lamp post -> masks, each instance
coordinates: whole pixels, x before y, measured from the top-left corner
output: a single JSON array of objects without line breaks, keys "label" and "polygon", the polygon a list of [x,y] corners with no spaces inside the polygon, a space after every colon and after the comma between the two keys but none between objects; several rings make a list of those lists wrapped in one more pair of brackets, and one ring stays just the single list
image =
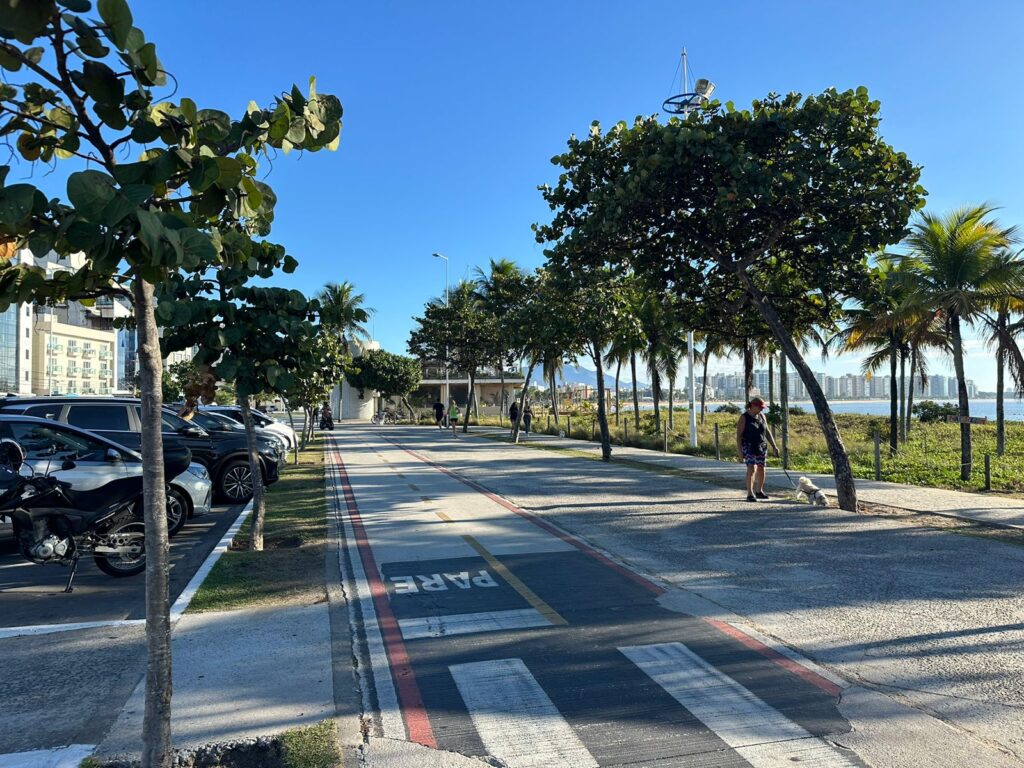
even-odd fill
[{"label": "lamp post", "polygon": [[[445,391],[444,395],[445,415],[445,425],[448,426],[448,410],[451,402],[448,360],[449,349],[448,347],[447,332],[446,334],[445,357],[444,365],[445,369]],[[448,269],[449,261],[448,257],[435,251],[432,256],[443,260],[445,265],[445,296],[446,310],[450,310],[449,279]]]}]

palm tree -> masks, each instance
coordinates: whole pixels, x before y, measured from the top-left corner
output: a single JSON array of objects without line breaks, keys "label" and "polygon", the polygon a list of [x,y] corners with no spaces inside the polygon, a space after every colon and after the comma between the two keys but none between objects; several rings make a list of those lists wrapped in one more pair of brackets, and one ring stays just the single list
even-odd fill
[{"label": "palm tree", "polygon": [[1002,255],[1016,241],[1016,227],[1003,228],[992,218],[993,208],[986,205],[960,208],[944,215],[921,214],[913,224],[906,243],[909,253],[900,259],[909,271],[913,302],[920,308],[940,313],[950,337],[954,367],[958,385],[961,445],[961,481],[970,481],[972,466],[970,411],[964,367],[962,334],[964,325],[973,326],[999,301],[1019,294],[1024,286],[1024,268],[1020,259],[1007,259]]},{"label": "palm tree", "polygon": [[[1016,397],[1024,397],[1024,363],[1017,340],[1024,329],[1024,320],[1012,320],[1012,315],[1024,313],[1024,296],[1006,296],[996,301],[993,306],[994,315],[988,312],[984,315],[983,320],[989,331],[988,343],[996,348],[997,381],[996,386],[996,450],[998,457],[1005,453],[1005,368],[1009,367]],[[1013,254],[1008,251],[1003,253],[1003,258],[1011,261],[1021,259],[1021,253]]]},{"label": "palm tree", "polygon": [[729,344],[725,338],[708,332],[703,337],[704,346],[701,352],[702,372],[702,381],[700,401],[700,420],[701,424],[705,423],[707,382],[708,376],[708,365],[712,356],[721,357],[728,354]]},{"label": "palm tree", "polygon": [[563,350],[549,349],[543,351],[540,357],[542,365],[542,374],[549,385],[553,413],[556,425],[559,425],[559,413],[557,391],[557,378],[564,373]]},{"label": "palm tree", "polygon": [[673,339],[678,335],[674,313],[666,305],[665,297],[651,291],[644,296],[637,309],[637,318],[644,341],[641,356],[650,371],[654,411],[654,425],[656,434],[661,432],[660,402],[661,398],[661,373],[668,371],[664,363],[673,357]]},{"label": "palm tree", "polygon": [[355,287],[348,280],[340,283],[329,282],[316,295],[323,309],[324,324],[336,330],[347,345],[356,340],[368,340],[371,336],[365,325],[374,313],[373,309],[364,307],[365,296],[355,292]]},{"label": "palm tree", "polygon": [[[622,366],[629,363],[631,354],[636,352],[636,339],[623,328],[613,339],[605,356],[605,362],[610,366],[615,364],[615,422],[617,426],[620,421],[620,378]],[[634,380],[633,385],[635,391],[636,385]]]},{"label": "palm tree", "polygon": [[[512,259],[489,260],[489,268],[486,272],[479,267],[475,268],[477,289],[482,306],[499,324],[517,308],[523,299],[522,293],[526,278],[519,266]],[[509,344],[505,341],[509,335],[505,328],[498,336],[497,363],[501,394],[499,400],[499,424],[503,424],[505,405],[505,369],[510,357]]]}]

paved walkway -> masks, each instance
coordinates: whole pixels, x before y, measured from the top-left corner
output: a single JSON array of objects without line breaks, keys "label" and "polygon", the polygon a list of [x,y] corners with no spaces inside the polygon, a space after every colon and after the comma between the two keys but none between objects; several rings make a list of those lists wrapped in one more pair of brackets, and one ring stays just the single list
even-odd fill
[{"label": "paved walkway", "polygon": [[[953,517],[1020,529],[1024,529],[1024,500],[994,494],[974,493],[923,487],[889,482],[857,479],[856,486],[860,501],[913,511]],[[745,467],[737,462],[718,461],[708,458],[660,452],[625,446],[613,446],[613,458],[627,459],[682,471],[697,478],[728,484],[739,489],[744,487]],[[600,443],[532,433],[523,442],[541,442],[545,444],[600,455]],[[776,492],[792,490],[793,486],[780,468],[769,467],[765,487]],[[835,496],[835,477],[825,474],[806,475],[828,495]],[[478,435],[508,435],[508,430],[489,429],[485,427],[470,431]],[[789,473],[794,482],[801,473],[791,469]]]},{"label": "paved walkway", "polygon": [[[925,714],[839,676],[755,630],[728,609],[651,577],[550,522],[548,513],[525,509],[472,480],[483,461],[495,480],[523,462],[539,474],[518,477],[550,492],[541,505],[573,490],[550,485],[565,481],[564,471],[590,474],[570,457],[519,462],[534,453],[455,439],[426,429],[373,429],[343,428],[329,438],[328,464],[334,511],[343,531],[346,555],[346,591],[352,601],[358,673],[371,737],[405,740],[466,755],[487,757],[509,766],[778,766],[801,762],[822,766],[895,765],[961,766],[969,763],[988,766],[1018,765]],[[599,506],[620,506],[610,484]],[[600,499],[590,495],[577,503],[593,507]],[[791,505],[776,505],[774,516],[785,515]]]}]

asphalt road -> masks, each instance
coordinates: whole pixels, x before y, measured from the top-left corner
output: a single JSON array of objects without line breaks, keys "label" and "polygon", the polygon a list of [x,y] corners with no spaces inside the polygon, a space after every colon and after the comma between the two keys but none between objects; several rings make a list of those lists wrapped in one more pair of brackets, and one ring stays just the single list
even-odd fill
[{"label": "asphalt road", "polygon": [[[72,594],[62,594],[68,571],[58,566],[42,566],[24,562],[15,552],[9,535],[0,537],[0,657],[3,661],[3,672],[0,676],[0,754],[46,748],[75,743],[97,743],[145,672],[145,639],[142,625],[119,623],[145,618],[144,575],[115,580],[99,571],[91,561],[83,559]],[[216,506],[211,513],[189,522],[171,541],[170,594],[173,602],[233,521],[242,507]],[[46,634],[2,638],[4,628],[76,623],[84,622],[113,622],[108,626]]]},{"label": "asphalt road", "polygon": [[[784,718],[814,743],[854,748],[828,754],[824,764],[847,759],[901,766],[1021,765],[1024,743],[1024,548],[893,520],[786,502],[749,505],[739,491],[560,454],[441,434],[434,429],[340,429],[336,440],[362,524],[349,529],[350,565],[361,564],[365,578],[379,572],[382,585],[366,584],[374,601],[361,600],[359,613],[370,619],[362,656],[385,700],[377,702],[381,732],[423,742],[425,732],[439,747],[519,763],[530,751],[508,733],[552,749],[537,765],[733,765],[750,759],[733,741],[739,702],[731,720],[705,708],[699,684],[757,699]],[[832,699],[800,681],[786,679],[731,638],[707,631],[686,596],[739,618],[744,629],[775,637],[839,676],[851,687]],[[489,489],[544,522],[554,523],[671,588],[656,599],[585,557],[538,538],[482,501]],[[466,537],[473,538],[564,623],[536,619],[538,608],[498,575]],[[386,653],[374,654],[373,625],[377,624]],[[532,730],[531,711],[556,728]],[[465,573],[481,575],[481,584],[466,587]],[[387,645],[396,628],[403,653]],[[419,679],[417,697],[401,689]],[[447,470],[481,487],[468,487]]]}]

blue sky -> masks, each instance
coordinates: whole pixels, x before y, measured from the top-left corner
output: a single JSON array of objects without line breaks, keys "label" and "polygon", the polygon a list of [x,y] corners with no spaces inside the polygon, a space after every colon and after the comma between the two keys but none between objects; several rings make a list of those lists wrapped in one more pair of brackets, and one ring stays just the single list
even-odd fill
[{"label": "blue sky", "polygon": [[[717,97],[743,104],[772,90],[808,92],[865,85],[882,102],[884,137],[924,167],[923,181],[935,210],[983,200],[1002,206],[1001,217],[1012,224],[1024,216],[1024,157],[1020,151],[1023,4],[1012,0],[965,5],[944,0],[887,2],[605,2],[387,2],[236,0],[132,3],[136,19],[180,83],[178,95],[239,115],[250,99],[262,102],[315,73],[320,91],[338,94],[346,110],[339,152],[277,158],[268,179],[280,196],[273,238],[287,245],[302,266],[283,283],[312,293],[326,281],[352,280],[377,311],[373,331],[385,348],[404,353],[412,315],[444,288],[443,263],[430,257],[432,250],[448,254],[453,283],[493,258],[508,257],[532,269],[544,260],[529,225],[548,216],[535,186],[556,179],[549,157],[561,151],[569,134],[584,132],[594,118],[607,123],[657,111],[669,91],[683,44],[689,50],[692,73],[717,82]],[[974,348],[967,370],[983,388],[995,381],[991,353]],[[829,362],[830,373],[855,370],[856,359]]]}]

